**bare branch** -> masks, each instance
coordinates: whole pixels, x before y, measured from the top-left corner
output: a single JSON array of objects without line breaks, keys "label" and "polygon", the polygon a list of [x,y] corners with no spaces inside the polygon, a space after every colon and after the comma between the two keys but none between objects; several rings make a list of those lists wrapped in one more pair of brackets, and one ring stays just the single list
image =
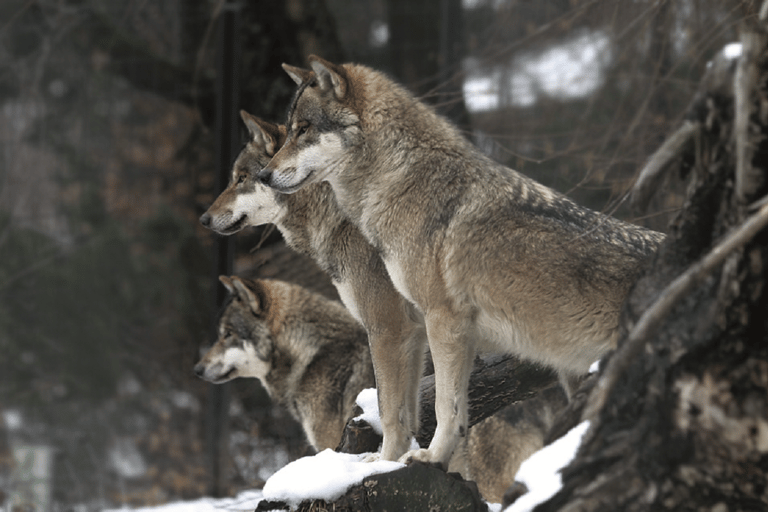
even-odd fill
[{"label": "bare branch", "polygon": [[734,97],[735,117],[733,130],[736,148],[735,194],[740,201],[745,202],[761,183],[762,174],[751,166],[754,152],[754,145],[750,138],[749,129],[752,106],[752,93],[758,74],[758,59],[766,44],[766,38],[764,34],[749,30],[741,34],[742,53],[738,63],[734,80]]},{"label": "bare branch", "polygon": [[683,152],[689,143],[699,131],[701,126],[699,122],[686,120],[681,127],[676,130],[651,157],[641,171],[637,180],[631,191],[631,204],[635,207],[645,211],[650,199],[658,187],[659,183],[665,172],[670,166]]}]

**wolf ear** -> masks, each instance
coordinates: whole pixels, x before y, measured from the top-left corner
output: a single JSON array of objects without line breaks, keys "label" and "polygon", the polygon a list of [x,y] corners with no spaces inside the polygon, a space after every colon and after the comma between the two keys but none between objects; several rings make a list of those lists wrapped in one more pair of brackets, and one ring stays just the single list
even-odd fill
[{"label": "wolf ear", "polygon": [[256,294],[248,287],[242,279],[236,276],[232,276],[232,281],[239,297],[247,303],[251,310],[255,313],[260,313],[262,309],[260,301]]},{"label": "wolf ear", "polygon": [[343,68],[333,64],[315,55],[309,55],[309,61],[311,66],[317,77],[321,89],[325,91],[332,91],[337,99],[342,99],[346,94],[348,85]]},{"label": "wolf ear", "polygon": [[274,155],[277,149],[277,139],[280,133],[279,126],[260,119],[241,109],[240,115],[248,130],[252,141],[264,150],[269,155]]},{"label": "wolf ear", "polygon": [[224,275],[220,275],[219,280],[224,286],[228,291],[231,295],[236,293],[234,286],[230,277]]},{"label": "wolf ear", "polygon": [[304,83],[309,81],[312,77],[312,71],[304,69],[289,65],[285,63],[281,65],[286,72],[297,85],[301,85]]}]

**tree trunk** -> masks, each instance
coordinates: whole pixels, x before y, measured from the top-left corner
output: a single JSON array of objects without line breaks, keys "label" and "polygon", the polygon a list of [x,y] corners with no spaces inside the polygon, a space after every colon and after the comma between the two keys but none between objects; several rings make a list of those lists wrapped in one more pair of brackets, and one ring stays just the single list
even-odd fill
[{"label": "tree trunk", "polygon": [[765,28],[754,27],[743,33],[744,53],[738,61],[721,58],[710,67],[685,122],[696,129],[689,143],[683,144],[656,169],[675,170],[691,180],[687,202],[673,223],[669,240],[657,256],[650,271],[637,283],[629,297],[623,321],[626,334],[600,376],[584,413],[592,422],[576,458],[563,472],[563,489],[550,500],[536,507],[535,511],[768,510],[768,287],[768,232],[764,229],[768,212],[765,202],[768,154],[766,109],[768,70]]},{"label": "tree trunk", "polygon": [[[331,503],[320,500],[314,500],[303,502],[296,507],[296,512],[372,512],[405,511],[460,512],[488,512],[488,507],[479,494],[477,487],[473,482],[466,482],[457,474],[447,474],[442,470],[420,463],[416,463],[391,472],[366,477],[361,484],[352,486],[342,497]],[[289,509],[285,503],[279,502],[261,501],[255,512]]]}]

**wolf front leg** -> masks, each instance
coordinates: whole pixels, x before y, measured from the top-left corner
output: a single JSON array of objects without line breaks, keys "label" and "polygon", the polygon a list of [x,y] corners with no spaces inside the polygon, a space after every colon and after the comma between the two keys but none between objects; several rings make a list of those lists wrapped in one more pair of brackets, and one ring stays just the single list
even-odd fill
[{"label": "wolf front leg", "polygon": [[435,409],[437,424],[435,434],[428,448],[407,452],[400,461],[418,460],[422,462],[439,464],[444,468],[448,468],[448,463],[461,437],[467,436],[468,426],[468,384],[475,352],[474,339],[470,332],[470,321],[448,310],[430,311],[425,317],[428,340],[435,369]]},{"label": "wolf front leg", "polygon": [[423,326],[412,325],[406,332],[391,333],[387,335],[369,335],[369,339],[377,385],[377,393],[383,433],[383,440],[380,456],[380,460],[398,460],[409,448],[411,439],[418,430],[418,387],[422,373],[426,336]]}]

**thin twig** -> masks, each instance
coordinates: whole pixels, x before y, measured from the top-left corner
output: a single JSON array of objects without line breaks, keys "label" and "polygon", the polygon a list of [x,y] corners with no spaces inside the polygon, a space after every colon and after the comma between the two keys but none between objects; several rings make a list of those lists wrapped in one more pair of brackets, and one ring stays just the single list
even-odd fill
[{"label": "thin twig", "polygon": [[748,242],[760,231],[768,225],[768,205],[764,205],[761,209],[728,235],[702,259],[692,265],[663,291],[656,302],[645,311],[627,337],[625,342],[610,360],[603,375],[596,385],[583,416],[586,419],[594,417],[605,405],[609,392],[614,388],[620,377],[632,363],[636,361],[648,338],[656,332],[664,319],[672,309],[692,288],[698,284],[733,251],[740,248]]},{"label": "thin twig", "polygon": [[631,202],[634,207],[644,210],[653,194],[657,188],[660,180],[663,176],[665,171],[676,158],[680,156],[683,150],[691,139],[697,134],[700,128],[700,123],[686,120],[662,145],[651,157],[641,171],[637,180],[631,191]]}]

